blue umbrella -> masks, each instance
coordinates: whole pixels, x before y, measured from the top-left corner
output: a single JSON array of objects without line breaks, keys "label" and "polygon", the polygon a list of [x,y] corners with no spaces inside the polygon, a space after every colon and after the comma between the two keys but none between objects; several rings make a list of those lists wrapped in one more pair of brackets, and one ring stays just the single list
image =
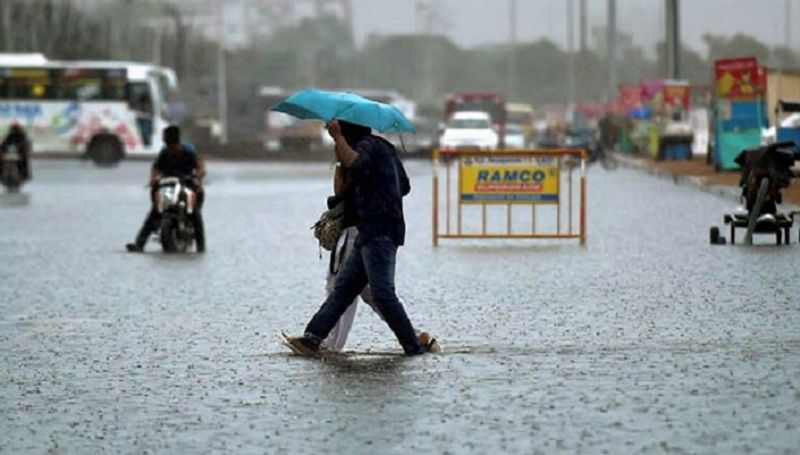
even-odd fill
[{"label": "blue umbrella", "polygon": [[301,119],[317,119],[326,121],[341,120],[369,127],[383,133],[415,133],[414,127],[398,108],[392,105],[376,102],[362,97],[352,92],[333,92],[314,89],[306,89],[290,96],[271,108],[271,110],[285,113]]}]

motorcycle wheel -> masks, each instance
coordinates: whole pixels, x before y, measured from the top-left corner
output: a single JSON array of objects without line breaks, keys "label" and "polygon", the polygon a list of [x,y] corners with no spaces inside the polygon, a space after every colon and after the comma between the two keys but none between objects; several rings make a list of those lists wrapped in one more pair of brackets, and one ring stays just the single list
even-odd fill
[{"label": "motorcycle wheel", "polygon": [[177,222],[171,219],[165,218],[162,222],[160,234],[163,251],[170,253],[177,252],[181,253],[187,251],[189,244],[181,233]]},{"label": "motorcycle wheel", "polygon": [[19,172],[15,164],[5,163],[3,167],[3,183],[6,187],[9,192],[13,193],[18,192],[21,182]]}]

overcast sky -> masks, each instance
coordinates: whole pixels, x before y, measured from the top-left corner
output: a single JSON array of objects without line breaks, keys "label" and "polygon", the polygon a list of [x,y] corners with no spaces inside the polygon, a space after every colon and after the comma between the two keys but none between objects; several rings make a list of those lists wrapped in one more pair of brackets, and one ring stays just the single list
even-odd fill
[{"label": "overcast sky", "polygon": [[[784,11],[786,0],[683,0],[680,7],[681,33],[684,43],[698,51],[706,51],[702,38],[705,33],[730,35],[740,32],[750,34],[771,45],[781,45],[784,41]],[[444,19],[435,27],[459,44],[470,47],[507,41],[509,27],[508,0],[430,0],[441,12]],[[352,0],[356,38],[360,46],[371,33],[385,34],[408,33],[425,29],[425,23],[416,19],[415,0]],[[567,0],[517,0],[516,20],[518,40],[529,41],[545,37],[565,46],[566,40]],[[649,50],[664,37],[664,0],[617,0],[618,23],[621,30],[632,34],[637,41]],[[588,0],[589,28],[606,25],[606,0]],[[800,0],[789,0],[793,25],[800,19]],[[797,48],[800,43],[800,29],[791,35],[792,48]],[[576,14],[575,27],[575,42],[577,47],[577,16],[578,0],[574,0]]]}]

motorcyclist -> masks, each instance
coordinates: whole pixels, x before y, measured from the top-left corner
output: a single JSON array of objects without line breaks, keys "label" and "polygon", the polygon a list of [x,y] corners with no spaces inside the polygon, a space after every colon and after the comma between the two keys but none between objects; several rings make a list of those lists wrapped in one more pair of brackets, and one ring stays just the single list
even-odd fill
[{"label": "motorcyclist", "polygon": [[30,180],[31,176],[29,160],[30,143],[23,127],[18,123],[13,123],[10,127],[7,134],[0,145],[0,152],[3,154],[10,152],[12,146],[16,146],[20,156],[19,167],[19,174],[23,181]]},{"label": "motorcyclist", "polygon": [[126,245],[128,252],[142,252],[149,236],[159,228],[161,218],[155,203],[155,196],[158,180],[163,177],[176,177],[189,179],[186,184],[196,192],[196,205],[192,214],[192,220],[195,232],[196,250],[201,253],[205,251],[205,241],[203,221],[201,211],[204,199],[202,181],[206,173],[205,165],[192,146],[181,142],[180,129],[176,126],[169,126],[163,130],[163,139],[165,146],[160,152],[151,169],[150,176],[151,195],[152,207],[134,242]]}]

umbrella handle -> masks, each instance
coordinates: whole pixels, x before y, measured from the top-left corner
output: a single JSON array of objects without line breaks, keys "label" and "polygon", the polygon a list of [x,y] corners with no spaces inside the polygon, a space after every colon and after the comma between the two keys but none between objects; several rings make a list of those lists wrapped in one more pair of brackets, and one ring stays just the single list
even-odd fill
[{"label": "umbrella handle", "polygon": [[407,154],[406,148],[405,147],[403,138],[402,133],[398,133],[399,139],[400,139],[401,147],[405,155],[406,154]]}]

